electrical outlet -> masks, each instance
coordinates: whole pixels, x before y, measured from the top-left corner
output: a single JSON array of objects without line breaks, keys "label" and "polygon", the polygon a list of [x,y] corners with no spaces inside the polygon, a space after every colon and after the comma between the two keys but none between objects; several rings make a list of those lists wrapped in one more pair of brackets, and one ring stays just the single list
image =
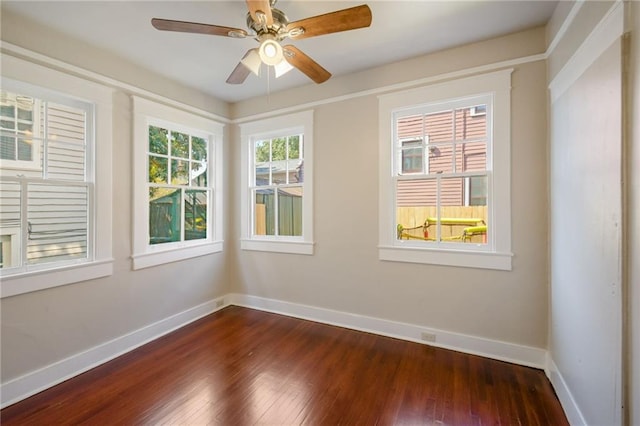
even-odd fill
[{"label": "electrical outlet", "polygon": [[421,338],[423,341],[434,342],[436,341],[436,334],[426,332],[422,332],[421,334]]}]

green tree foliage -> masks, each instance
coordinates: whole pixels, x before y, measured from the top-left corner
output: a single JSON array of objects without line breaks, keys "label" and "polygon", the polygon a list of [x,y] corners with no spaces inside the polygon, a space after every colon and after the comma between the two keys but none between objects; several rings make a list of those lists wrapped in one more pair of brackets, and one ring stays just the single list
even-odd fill
[{"label": "green tree foliage", "polygon": [[[269,154],[271,149],[271,161],[279,161],[289,159],[296,159],[300,158],[300,143],[299,136],[295,134],[295,136],[276,138],[269,140],[260,141],[256,143],[255,153],[256,157],[256,162],[266,162],[270,161],[270,157]],[[289,150],[287,159],[287,145],[288,143]]]}]

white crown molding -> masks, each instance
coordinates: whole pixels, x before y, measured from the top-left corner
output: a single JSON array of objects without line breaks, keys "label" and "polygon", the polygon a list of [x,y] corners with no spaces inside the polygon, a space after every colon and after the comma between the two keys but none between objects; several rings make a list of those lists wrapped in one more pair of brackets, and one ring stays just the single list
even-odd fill
[{"label": "white crown molding", "polygon": [[546,60],[547,56],[545,53],[537,54],[465,69],[409,81],[394,84],[348,94],[344,95],[331,97],[315,101],[248,116],[231,119],[231,123],[238,124],[264,119],[308,109],[312,109],[319,106],[353,99],[366,96],[382,94],[421,86],[458,78],[467,77],[476,74],[480,74],[507,68],[511,68],[518,65]]},{"label": "white crown molding", "polygon": [[585,4],[586,0],[578,0],[573,3],[573,5],[569,13],[563,22],[560,28],[547,48],[546,55],[548,57],[551,55],[559,43],[566,34],[568,30],[581,8]]},{"label": "white crown molding", "polygon": [[227,124],[231,122],[228,118],[209,112],[200,109],[171,99],[112,78],[50,57],[21,47],[5,41],[0,40],[0,51],[4,54],[26,60],[77,76],[95,82],[117,89],[122,90],[130,94],[139,96],[183,110],[203,117]]}]

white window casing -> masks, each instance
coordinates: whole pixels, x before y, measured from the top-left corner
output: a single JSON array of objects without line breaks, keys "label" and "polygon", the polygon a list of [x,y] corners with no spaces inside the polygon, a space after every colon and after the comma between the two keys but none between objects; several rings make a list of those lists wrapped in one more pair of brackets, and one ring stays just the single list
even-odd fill
[{"label": "white window casing", "polygon": [[[313,111],[305,111],[286,115],[243,124],[240,125],[241,139],[241,249],[296,254],[312,255],[314,250],[313,229]],[[302,190],[302,231],[300,236],[266,235],[254,235],[255,212],[253,208],[252,191],[252,181],[255,177],[255,163],[254,146],[257,141],[272,139],[292,135],[302,135],[303,145],[304,178],[301,184]]]},{"label": "white window casing", "polygon": [[[133,266],[134,270],[223,251],[223,173],[222,167],[223,151],[223,131],[224,125],[201,116],[139,97],[132,96],[134,116],[134,139],[133,157],[134,161],[133,194]],[[149,219],[148,149],[149,143],[149,126],[158,126],[202,138],[208,141],[208,161],[210,172],[207,185],[211,193],[207,227],[207,235],[205,239],[188,240],[159,244],[150,244]]]},{"label": "white window casing", "polygon": [[[42,153],[36,152],[31,162],[3,162],[1,174],[5,182],[23,187],[30,185],[43,185],[53,181],[61,192],[65,187],[83,191],[87,206],[86,253],[78,259],[31,264],[24,263],[18,267],[0,270],[1,282],[0,286],[2,298],[107,276],[113,273],[112,258],[112,106],[113,89],[98,84],[8,55],[2,54],[2,86],[4,90],[29,96],[38,99],[44,99],[63,105],[82,105],[86,110],[86,148],[84,174],[76,176],[74,180],[68,176],[48,176],[50,181],[29,177],[30,169],[37,169],[42,161]],[[21,219],[20,228],[21,237],[17,238],[9,228],[2,230],[2,234],[10,238],[12,247],[20,247],[23,253],[26,246],[26,226]],[[22,189],[23,206],[28,195]],[[22,262],[18,259],[12,259],[12,263]]]},{"label": "white window casing", "polygon": [[[510,94],[512,69],[489,73],[379,96],[379,256],[380,260],[505,270],[511,270],[511,212],[510,189]],[[488,125],[486,172],[488,205],[487,211],[489,226],[487,230],[487,244],[432,244],[421,241],[401,240],[397,238],[396,209],[396,178],[399,164],[394,132],[394,116],[416,110],[438,111],[439,105],[450,107],[472,107],[477,100],[483,100],[487,105],[486,113]],[[439,179],[438,175],[430,175],[435,179]],[[460,177],[465,177],[465,173],[459,173]],[[400,177],[405,180],[413,177]]]}]

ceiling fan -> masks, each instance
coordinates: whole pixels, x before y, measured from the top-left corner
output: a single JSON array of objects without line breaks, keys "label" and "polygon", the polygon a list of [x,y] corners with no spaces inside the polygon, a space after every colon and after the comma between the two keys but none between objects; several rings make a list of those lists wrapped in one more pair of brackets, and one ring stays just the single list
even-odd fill
[{"label": "ceiling fan", "polygon": [[225,82],[232,84],[242,84],[251,71],[258,76],[262,63],[274,67],[277,78],[295,67],[316,83],[322,83],[332,77],[329,72],[295,46],[290,44],[283,46],[279,43],[285,39],[298,40],[338,32],[346,31],[370,26],[372,18],[371,10],[366,4],[291,22],[282,11],[273,7],[278,0],[246,0],[248,8],[247,25],[250,31],[236,28],[215,25],[154,18],[150,21],[157,30],[205,34],[237,38],[253,38],[259,42],[261,46],[248,50]]}]

